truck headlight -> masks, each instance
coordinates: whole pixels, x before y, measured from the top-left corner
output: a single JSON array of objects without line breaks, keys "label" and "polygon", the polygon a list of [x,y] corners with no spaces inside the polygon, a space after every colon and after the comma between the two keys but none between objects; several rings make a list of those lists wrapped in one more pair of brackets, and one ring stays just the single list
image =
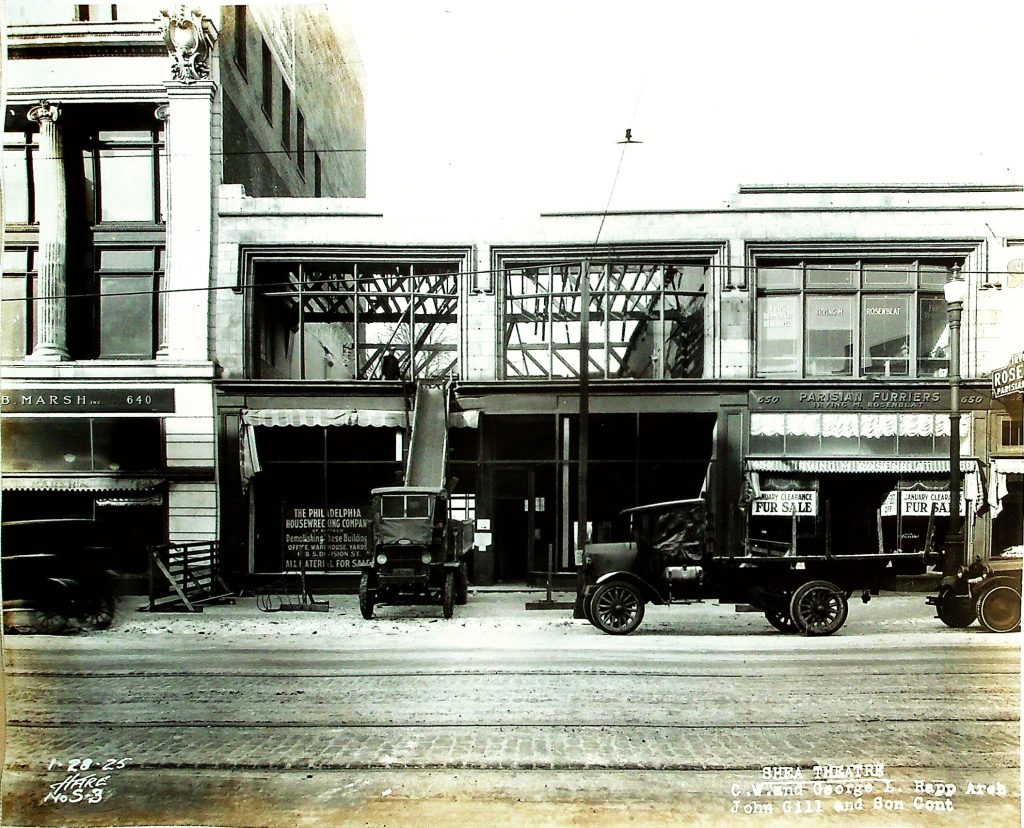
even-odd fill
[{"label": "truck headlight", "polygon": [[386,564],[388,559],[386,554],[381,553],[376,556],[376,562],[378,565],[382,565]]},{"label": "truck headlight", "polygon": [[432,555],[428,552],[424,552],[421,556],[421,562],[424,564],[430,564],[432,561]]}]

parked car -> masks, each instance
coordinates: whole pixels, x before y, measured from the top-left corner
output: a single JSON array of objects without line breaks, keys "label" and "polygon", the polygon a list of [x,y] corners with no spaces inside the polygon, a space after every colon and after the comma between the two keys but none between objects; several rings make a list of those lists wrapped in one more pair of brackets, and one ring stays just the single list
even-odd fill
[{"label": "parked car", "polygon": [[0,527],[0,592],[3,598],[4,630],[10,632],[25,631],[52,634],[64,631],[71,625],[93,629],[105,629],[112,623],[115,611],[115,600],[105,552],[94,521],[86,519],[46,519],[4,522]]},{"label": "parked car", "polygon": [[449,521],[447,511],[447,492],[443,489],[424,487],[385,487],[372,490],[372,518],[371,563],[362,569],[359,591],[360,612],[365,619],[371,618],[376,604],[412,604],[441,603],[444,618],[451,618],[456,604],[465,604],[467,599],[466,557],[472,545],[471,522]]}]

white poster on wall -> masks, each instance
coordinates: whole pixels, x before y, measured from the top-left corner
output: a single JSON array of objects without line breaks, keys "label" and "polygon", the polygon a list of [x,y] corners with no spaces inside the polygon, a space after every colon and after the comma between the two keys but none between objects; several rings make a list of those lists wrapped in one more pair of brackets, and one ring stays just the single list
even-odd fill
[{"label": "white poster on wall", "polygon": [[768,491],[764,492],[752,502],[752,516],[765,516],[790,517],[794,515],[803,516],[816,516],[818,512],[818,501],[817,492],[812,490],[796,490],[792,491]]}]

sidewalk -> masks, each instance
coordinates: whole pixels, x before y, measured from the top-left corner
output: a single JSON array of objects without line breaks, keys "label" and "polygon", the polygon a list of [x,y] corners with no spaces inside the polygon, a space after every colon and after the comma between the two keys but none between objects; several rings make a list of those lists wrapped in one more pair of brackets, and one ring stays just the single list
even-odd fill
[{"label": "sidewalk", "polygon": [[[733,606],[709,602],[669,606],[647,605],[645,618],[638,630],[628,637],[607,636],[583,620],[573,619],[571,610],[526,610],[526,603],[546,598],[546,590],[470,589],[468,604],[456,607],[453,619],[443,619],[440,606],[378,606],[371,620],[362,619],[355,594],[317,596],[328,603],[328,611],[261,611],[254,596],[245,596],[230,604],[207,605],[202,613],[137,611],[147,603],[145,596],[120,597],[115,620],[109,629],[61,636],[5,635],[5,647],[55,649],[84,645],[111,649],[143,647],[207,647],[247,638],[256,647],[269,637],[290,639],[296,648],[342,647],[347,648],[427,647],[532,649],[537,648],[564,648],[605,649],[624,644],[633,651],[701,648],[708,651],[735,647],[735,636],[749,636],[751,648],[768,651],[796,651],[820,645],[821,640],[777,633],[760,613],[736,613]],[[964,631],[944,627],[919,593],[887,593],[864,605],[859,601],[851,602],[848,622],[827,641],[835,649],[869,647],[943,647],[969,640],[978,647],[1017,645],[1020,636],[987,634],[976,625]],[[572,602],[573,593],[552,593],[554,601]]]}]

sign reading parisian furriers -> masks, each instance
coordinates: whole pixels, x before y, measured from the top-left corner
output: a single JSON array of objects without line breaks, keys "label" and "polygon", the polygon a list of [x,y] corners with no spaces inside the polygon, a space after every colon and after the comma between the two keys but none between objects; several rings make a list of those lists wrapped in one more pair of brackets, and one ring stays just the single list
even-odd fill
[{"label": "sign reading parisian furriers", "polygon": [[751,504],[751,516],[773,516],[780,517],[805,516],[816,516],[818,512],[817,492],[813,490],[793,490],[789,491],[763,491]]},{"label": "sign reading parisian furriers", "polygon": [[1012,356],[1005,367],[992,372],[992,379],[993,397],[998,398],[1012,394],[1024,392],[1024,351]]}]

